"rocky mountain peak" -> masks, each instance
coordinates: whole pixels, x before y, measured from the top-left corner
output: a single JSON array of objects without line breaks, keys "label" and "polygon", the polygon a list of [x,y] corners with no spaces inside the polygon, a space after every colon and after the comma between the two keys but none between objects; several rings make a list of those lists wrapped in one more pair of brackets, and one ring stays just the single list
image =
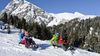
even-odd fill
[{"label": "rocky mountain peak", "polygon": [[2,12],[2,14],[6,12],[8,15],[18,16],[18,18],[22,19],[23,17],[26,21],[27,22],[34,22],[32,21],[37,22],[40,24],[44,22],[46,24],[47,24],[51,21],[50,20],[53,20],[51,19],[52,17],[52,16],[37,6],[25,0],[13,0],[9,3],[8,4]]}]

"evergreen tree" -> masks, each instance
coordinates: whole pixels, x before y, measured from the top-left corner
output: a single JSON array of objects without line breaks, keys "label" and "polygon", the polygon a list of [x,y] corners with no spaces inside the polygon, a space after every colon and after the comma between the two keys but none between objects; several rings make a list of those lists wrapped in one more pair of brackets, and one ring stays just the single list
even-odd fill
[{"label": "evergreen tree", "polygon": [[14,20],[12,14],[9,18],[9,24],[13,25],[14,24]]},{"label": "evergreen tree", "polygon": [[7,23],[8,21],[7,13],[4,13],[3,20],[3,22]]},{"label": "evergreen tree", "polygon": [[14,21],[14,26],[18,27],[18,24],[19,20],[17,16],[15,16],[13,17]]},{"label": "evergreen tree", "polygon": [[[26,27],[26,21],[23,17],[21,21],[22,27],[24,29],[26,29],[27,25]],[[20,25],[20,27],[21,27],[21,26]]]}]

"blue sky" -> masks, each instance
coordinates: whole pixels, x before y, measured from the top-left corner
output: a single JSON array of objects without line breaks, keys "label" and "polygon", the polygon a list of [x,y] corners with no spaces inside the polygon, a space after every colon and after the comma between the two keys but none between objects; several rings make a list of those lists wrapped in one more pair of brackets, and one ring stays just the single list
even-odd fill
[{"label": "blue sky", "polygon": [[[71,13],[75,12],[79,12],[85,14],[96,15],[100,15],[100,0],[27,0],[30,2],[38,6],[48,12],[53,13],[58,13],[69,12],[73,12]],[[0,0],[0,11],[11,1],[9,0]]]}]

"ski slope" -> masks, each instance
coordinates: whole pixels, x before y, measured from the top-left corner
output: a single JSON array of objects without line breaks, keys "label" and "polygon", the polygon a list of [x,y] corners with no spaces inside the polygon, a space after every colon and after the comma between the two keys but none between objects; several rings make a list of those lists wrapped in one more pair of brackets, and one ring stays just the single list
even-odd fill
[{"label": "ski slope", "polygon": [[74,51],[73,52],[69,50],[67,51],[62,50],[64,49],[58,48],[52,48],[54,47],[50,46],[49,41],[43,41],[36,39],[33,38],[35,41],[39,46],[39,48],[35,51],[31,49],[28,49],[19,45],[18,42],[18,31],[20,30],[16,29],[12,29],[12,33],[11,34],[7,34],[6,31],[4,31],[0,30],[0,56],[100,56],[100,54],[95,53],[86,51],[85,50],[77,49]]}]

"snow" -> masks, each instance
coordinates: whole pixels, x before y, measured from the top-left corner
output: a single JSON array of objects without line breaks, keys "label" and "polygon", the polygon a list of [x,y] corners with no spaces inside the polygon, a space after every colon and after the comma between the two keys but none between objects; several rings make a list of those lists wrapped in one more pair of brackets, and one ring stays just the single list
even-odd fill
[{"label": "snow", "polygon": [[[7,6],[6,5],[5,10],[4,8],[0,14],[1,14],[1,15],[6,12],[6,13],[10,15],[17,16],[21,19],[23,18],[27,21],[25,22],[31,23],[33,23],[33,21],[38,22],[40,25],[43,21],[46,25],[47,24],[50,22],[51,18],[49,17],[53,17],[46,12],[37,6],[31,3],[26,0],[14,0],[10,2],[9,2]],[[36,16],[37,16],[37,17],[36,18]],[[30,21],[31,21],[32,22],[30,22]]]},{"label": "snow", "polygon": [[91,35],[94,29],[93,27],[90,27],[89,34]]},{"label": "snow", "polygon": [[[80,20],[84,19],[84,20],[89,18],[93,18],[97,16],[93,15],[85,15],[81,13],[77,12],[71,13],[67,12],[54,14],[55,13],[48,13],[43,10],[39,7],[31,3],[26,0],[14,0],[9,3],[8,4],[5,8],[6,9],[2,10],[1,14],[3,14],[5,12],[8,14],[15,16],[18,16],[21,20],[23,17],[26,21],[26,22],[30,23],[30,20],[32,24],[33,22],[34,21],[39,23],[39,24],[44,23],[48,26],[46,27],[50,26],[62,24],[64,24],[64,23],[69,21],[75,18],[80,18]],[[50,18],[53,17],[53,19]]]},{"label": "snow", "polygon": [[50,13],[51,15],[55,17],[54,20],[51,21],[47,26],[59,25],[59,24],[67,22],[75,18],[79,18],[80,20],[84,19],[84,20],[89,18],[93,18],[97,16],[93,15],[85,15],[81,13],[77,12],[73,13],[63,12],[65,13],[57,13],[59,14]]},{"label": "snow", "polygon": [[25,48],[25,47],[18,44],[18,34],[19,30],[17,29],[12,29],[12,33],[11,34],[7,34],[7,33],[3,31],[5,30],[0,30],[0,56],[100,56],[100,54],[95,53],[86,51],[81,49],[78,49],[78,48],[74,51],[69,50],[67,51],[62,50],[64,49],[58,48],[54,48],[50,45],[48,40],[43,41],[38,39],[33,38],[35,41],[39,46],[39,47],[35,52],[34,50]]}]

